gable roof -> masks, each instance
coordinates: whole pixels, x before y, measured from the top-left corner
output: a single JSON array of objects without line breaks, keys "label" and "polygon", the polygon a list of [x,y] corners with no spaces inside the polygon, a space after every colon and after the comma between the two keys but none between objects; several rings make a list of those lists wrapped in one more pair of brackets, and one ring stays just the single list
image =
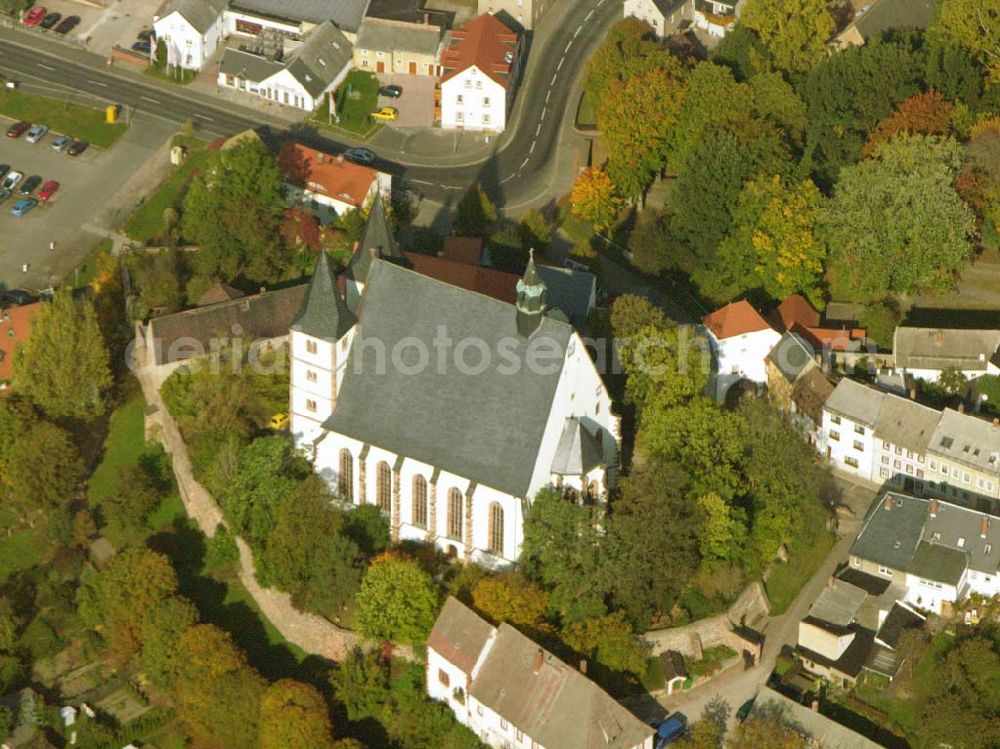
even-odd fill
[{"label": "gable roof", "polygon": [[596,276],[590,272],[538,264],[535,271],[547,289],[546,302],[548,311],[561,310],[568,319],[575,322],[586,318],[590,311],[590,300],[596,296]]},{"label": "gable roof", "polygon": [[231,48],[225,48],[220,64],[220,72],[225,75],[248,80],[257,83],[263,81],[284,69],[284,63],[245,51]]},{"label": "gable roof", "polygon": [[868,594],[865,590],[841,579],[833,578],[821,592],[809,609],[808,616],[835,625],[846,627],[855,619]]},{"label": "gable roof", "polygon": [[988,365],[1000,346],[1000,330],[943,329],[907,327],[896,327],[893,341],[893,351],[896,369],[918,369],[941,370],[953,367],[967,371],[986,371]]},{"label": "gable roof", "polygon": [[449,45],[441,54],[442,84],[464,71],[474,66],[505,89],[512,83],[510,79],[513,61],[518,53],[519,36],[495,16],[488,14],[483,14],[451,32]]},{"label": "gable roof", "polygon": [[925,29],[931,22],[936,4],[936,0],[876,0],[868,9],[856,16],[852,24],[866,41],[893,29]]},{"label": "gable roof", "polygon": [[926,452],[941,418],[941,412],[903,397],[890,394],[884,394],[875,427],[875,437],[922,455]]},{"label": "gable roof", "polygon": [[377,172],[367,167],[355,164],[343,158],[291,141],[284,144],[278,154],[279,162],[284,180],[291,185],[338,200],[356,207],[362,207],[377,176]]},{"label": "gable roof", "polygon": [[[433,354],[442,325],[453,342],[468,338],[480,341],[492,354],[502,349],[516,361],[525,362],[529,341],[517,335],[516,307],[440,282],[385,260],[370,258],[370,268],[358,311],[359,322],[335,408],[323,428],[429,464],[517,497],[527,496],[562,367],[519,367],[511,374],[495,357],[481,374],[476,352],[466,354],[469,369],[459,368],[451,355],[441,364],[434,354],[426,366],[420,366],[414,339]],[[553,353],[548,363],[563,359],[573,332],[568,324],[544,317],[532,340],[542,338]],[[379,353],[373,345],[362,345],[362,339],[377,340],[384,352],[400,351],[401,366],[378,366]]]},{"label": "gable roof", "polygon": [[820,320],[820,315],[802,295],[794,294],[785,299],[769,314],[768,318],[777,330],[788,330],[797,324],[809,327],[819,326]]},{"label": "gable roof", "polygon": [[886,396],[883,392],[844,377],[838,383],[825,404],[826,410],[841,416],[846,417],[857,423],[873,427],[877,423],[882,403]]},{"label": "gable roof", "polygon": [[800,412],[804,413],[814,424],[819,425],[822,421],[822,411],[827,401],[834,391],[834,386],[818,366],[809,369],[795,382],[791,398]]},{"label": "gable roof", "polygon": [[996,423],[946,407],[941,414],[935,429],[930,439],[929,447],[937,454],[946,456],[956,462],[970,466],[984,472],[1000,476],[1000,429]]},{"label": "gable roof", "polygon": [[328,21],[311,30],[302,45],[295,50],[285,66],[288,71],[314,99],[323,94],[352,62],[353,51],[351,43],[333,23]]},{"label": "gable roof", "polygon": [[176,12],[184,18],[194,29],[203,34],[219,19],[226,6],[226,0],[173,0],[159,18],[164,18]]},{"label": "gable roof", "polygon": [[745,299],[731,303],[703,317],[702,322],[712,333],[716,338],[720,340],[760,331],[772,329],[765,319]]},{"label": "gable roof", "polygon": [[471,673],[485,645],[496,632],[495,628],[469,608],[453,597],[449,596],[437,618],[427,641],[427,646],[466,673]]},{"label": "gable roof", "polygon": [[913,610],[909,607],[896,601],[890,610],[877,633],[877,641],[892,649],[896,647],[902,634],[908,629],[921,627],[926,618]]},{"label": "gable roof", "polygon": [[793,383],[807,370],[817,366],[813,358],[814,354],[810,345],[805,342],[801,337],[794,333],[786,331],[768,354],[766,358],[775,366],[788,382]]},{"label": "gable roof", "polygon": [[551,472],[563,476],[582,476],[604,461],[604,452],[600,440],[594,435],[575,417],[568,417],[565,421],[552,463]]},{"label": "gable roof", "polygon": [[319,24],[325,21],[331,21],[340,28],[351,33],[356,33],[369,4],[369,0],[337,0],[333,3],[329,0],[235,0],[232,8],[246,10],[273,18],[287,20],[297,23],[305,22],[315,24]]},{"label": "gable roof", "polygon": [[241,291],[227,284],[220,282],[215,282],[197,299],[196,306],[206,306],[243,297],[245,294]]},{"label": "gable roof", "polygon": [[357,48],[395,52],[404,51],[424,55],[435,55],[441,43],[441,30],[435,25],[368,17],[362,23],[359,29],[356,44]]},{"label": "gable roof", "polygon": [[804,729],[817,744],[825,749],[880,749],[880,745],[821,714],[788,698],[767,686],[763,686],[757,701],[758,705],[776,704],[788,720]]},{"label": "gable roof", "polygon": [[330,267],[326,251],[320,251],[315,270],[301,309],[290,327],[291,330],[331,342],[337,342],[356,323],[356,319],[347,306],[342,296]]},{"label": "gable roof", "polygon": [[41,309],[42,302],[37,301],[26,304],[0,309],[0,381],[9,380],[12,375],[12,366],[15,350],[18,345],[26,341],[30,334],[30,321]]}]

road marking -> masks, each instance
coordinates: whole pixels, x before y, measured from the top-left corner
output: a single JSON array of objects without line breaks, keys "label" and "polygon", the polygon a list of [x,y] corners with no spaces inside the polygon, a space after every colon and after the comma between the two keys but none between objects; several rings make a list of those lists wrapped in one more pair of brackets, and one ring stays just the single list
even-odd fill
[{"label": "road marking", "polygon": [[567,44],[565,49],[563,54],[568,53],[572,45],[573,41],[574,40],[570,40]]},{"label": "road marking", "polygon": [[536,133],[535,134],[536,138],[537,138],[540,132],[541,127],[541,123],[539,123],[536,129]]},{"label": "road marking", "polygon": [[93,85],[104,87],[108,87],[108,84],[103,82],[91,80],[88,80],[88,84],[89,83]]},{"label": "road marking", "polygon": [[[547,112],[547,106],[543,106],[543,109],[540,120],[544,120],[545,117]],[[539,126],[540,128],[540,123]]]},{"label": "road marking", "polygon": [[591,9],[591,10],[587,15],[585,18],[585,21],[589,21],[594,14],[594,9]]},{"label": "road marking", "polygon": [[[565,54],[560,60],[560,61],[557,67],[557,72],[560,71],[563,64],[565,60]],[[555,78],[554,76],[553,81],[554,83]]]},{"label": "road marking", "polygon": [[533,154],[534,150],[535,150],[536,142],[534,139],[529,150],[529,154]]},{"label": "road marking", "polygon": [[555,84],[557,77],[557,76],[558,75],[554,74],[550,83],[550,86],[553,86]]},{"label": "road marking", "polygon": [[49,71],[53,71],[56,69],[52,67],[47,65],[40,62],[39,61],[36,65],[41,68]]},{"label": "road marking", "polygon": [[582,30],[582,25],[577,28],[577,29],[573,36],[575,40],[579,35]]},{"label": "road marking", "polygon": [[548,103],[551,95],[551,90],[550,88],[547,92],[545,102]]},{"label": "road marking", "polygon": [[513,173],[507,177],[500,181],[500,184],[504,184],[508,181],[512,179],[517,175]]},{"label": "road marking", "polygon": [[524,168],[527,164],[529,160],[530,159],[526,157],[522,163],[519,168],[519,170]]},{"label": "road marking", "polygon": [[156,104],[162,104],[159,100],[149,97],[142,95],[141,94],[139,98],[151,103]]},{"label": "road marking", "polygon": [[203,119],[207,121],[214,122],[213,118],[203,115],[199,113],[197,113],[193,116]]},{"label": "road marking", "polygon": [[430,185],[434,183],[431,183],[433,182],[416,179],[410,179],[410,182],[417,184]]}]

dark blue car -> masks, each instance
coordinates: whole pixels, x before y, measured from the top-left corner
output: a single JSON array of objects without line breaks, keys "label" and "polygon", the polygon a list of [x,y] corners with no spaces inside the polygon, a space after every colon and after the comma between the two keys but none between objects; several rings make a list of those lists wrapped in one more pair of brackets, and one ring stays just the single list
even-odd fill
[{"label": "dark blue car", "polygon": [[675,713],[661,722],[657,728],[654,749],[661,749],[673,743],[682,737],[687,729],[687,718],[681,713]]}]

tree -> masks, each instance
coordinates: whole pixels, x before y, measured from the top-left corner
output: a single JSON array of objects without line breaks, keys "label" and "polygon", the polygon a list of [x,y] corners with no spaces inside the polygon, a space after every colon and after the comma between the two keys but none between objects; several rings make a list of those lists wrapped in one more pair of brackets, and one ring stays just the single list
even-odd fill
[{"label": "tree", "polygon": [[453,222],[453,227],[457,235],[471,237],[485,237],[489,235],[497,218],[497,211],[489,197],[478,183],[469,188],[456,206],[456,212]]},{"label": "tree", "polygon": [[266,682],[248,665],[245,654],[236,647],[228,633],[212,624],[199,624],[187,629],[178,640],[178,670],[173,692],[179,711],[200,735],[211,738],[232,749],[258,749],[261,698],[266,688]]},{"label": "tree", "polygon": [[718,494],[710,493],[697,498],[697,507],[700,523],[700,529],[698,535],[698,547],[701,555],[709,564],[735,560],[740,554],[747,535],[745,516],[738,508],[725,502]]},{"label": "tree", "polygon": [[667,270],[679,270],[688,274],[697,267],[697,260],[687,247],[674,234],[671,227],[669,214],[654,208],[647,208],[640,213],[635,226],[629,234],[627,245],[630,253],[632,265],[644,274],[655,275]]},{"label": "tree", "polygon": [[590,58],[584,82],[585,92],[594,106],[605,99],[613,85],[639,72],[665,64],[664,58],[669,55],[656,43],[654,30],[649,24],[634,17],[626,17],[615,24],[609,31],[606,39]]},{"label": "tree", "polygon": [[0,597],[0,653],[12,650],[17,640],[17,635],[19,624],[19,620],[9,599],[5,597]]},{"label": "tree", "polygon": [[570,201],[574,215],[593,225],[596,230],[603,231],[613,224],[623,204],[617,195],[615,186],[607,172],[601,167],[588,167],[577,177],[570,194]]},{"label": "tree", "polygon": [[611,316],[611,324],[614,335],[620,339],[630,338],[649,326],[655,329],[668,329],[668,321],[663,311],[646,298],[630,294],[625,294],[615,299],[612,305]]},{"label": "tree", "polygon": [[505,621],[519,627],[537,630],[544,625],[544,617],[549,605],[549,598],[546,592],[517,572],[493,577],[486,577],[477,584],[472,592],[472,601],[476,609],[488,618],[497,623]]},{"label": "tree", "polygon": [[524,247],[532,248],[541,253],[545,252],[551,243],[553,228],[546,220],[542,213],[536,209],[531,209],[522,215],[518,227],[521,239],[521,243]]},{"label": "tree", "polygon": [[991,78],[995,81],[1000,73],[1000,0],[942,0],[937,9],[934,20],[929,30],[929,36],[938,36],[966,48],[988,68]]},{"label": "tree", "polygon": [[623,369],[627,376],[626,387],[626,401],[635,405],[641,420],[645,412],[668,407],[685,402],[701,393],[707,382],[711,365],[711,359],[707,341],[688,326],[678,326],[671,323],[664,327],[647,326],[634,333],[620,345],[620,357]]},{"label": "tree", "polygon": [[439,603],[437,588],[428,574],[422,570],[417,562],[411,559],[386,554],[375,559],[365,573],[356,600],[359,608],[357,619],[359,632],[368,639],[383,641],[394,641],[412,644],[423,643],[434,624]]},{"label": "tree", "polygon": [[10,710],[6,707],[0,707],[0,741],[4,741],[13,729],[15,725],[14,717]]},{"label": "tree", "polygon": [[140,662],[145,673],[159,686],[168,688],[173,686],[180,666],[179,661],[178,646],[181,636],[198,621],[198,612],[188,600],[174,594],[158,602],[142,616]]},{"label": "tree", "polygon": [[352,509],[347,515],[345,521],[345,528],[347,535],[362,551],[366,557],[372,558],[389,548],[391,544],[389,523],[385,516],[377,506],[369,504]]},{"label": "tree", "polygon": [[7,15],[16,16],[30,8],[32,4],[29,0],[0,0],[0,13]]},{"label": "tree", "polygon": [[120,468],[113,492],[101,502],[102,514],[109,529],[117,537],[129,537],[140,533],[145,526],[146,520],[161,502],[161,495],[151,476],[140,466],[127,466]]},{"label": "tree", "polygon": [[895,306],[887,302],[868,305],[859,315],[859,323],[865,329],[867,339],[874,342],[879,349],[887,351],[892,349],[895,330],[900,321],[900,313]]},{"label": "tree", "polygon": [[952,286],[955,273],[971,255],[975,221],[971,210],[960,198],[952,185],[961,165],[961,149],[953,140],[920,135],[899,137],[878,147],[871,159],[843,170],[829,209],[827,229],[831,248],[830,265],[830,284],[834,295],[857,299],[877,299],[891,293],[903,293],[924,289],[943,291]]},{"label": "tree", "polygon": [[783,299],[792,294],[802,292],[815,305],[822,305],[822,298],[819,286],[827,250],[821,231],[825,215],[822,196],[810,179],[790,184],[775,176],[769,179],[751,180],[745,185],[733,213],[733,231],[718,250],[719,263],[702,274],[704,292],[721,301],[727,301],[751,289],[761,288],[773,299]]},{"label": "tree", "polygon": [[58,508],[65,508],[71,503],[84,476],[84,465],[79,453],[68,432],[49,422],[42,421],[36,424],[11,445],[6,457],[6,480],[12,497],[26,507],[34,507],[49,511]]},{"label": "tree", "polygon": [[134,259],[130,266],[134,273],[134,282],[138,287],[141,298],[147,310],[156,310],[166,313],[176,312],[184,306],[184,294],[183,283],[187,276],[187,271],[183,264],[181,251],[171,248],[152,253],[141,252],[129,256],[130,260]]},{"label": "tree", "polygon": [[606,612],[605,598],[611,587],[607,558],[601,543],[602,535],[598,528],[599,518],[595,507],[574,502],[552,487],[539,491],[530,506],[525,520],[521,559],[521,565],[528,577],[548,588],[551,608],[567,623],[583,619],[603,616]]},{"label": "tree", "polygon": [[230,281],[242,276],[258,281],[276,281],[281,279],[289,261],[281,247],[280,225],[284,199],[284,181],[276,158],[260,139],[252,138],[217,152],[206,169],[198,172],[185,197],[182,221],[183,235],[200,246],[191,259],[198,275]]},{"label": "tree", "polygon": [[862,156],[870,156],[879,144],[886,142],[901,134],[910,134],[945,135],[951,130],[953,106],[938,92],[933,90],[915,95],[903,101],[889,117],[880,122],[872,132],[862,151]]},{"label": "tree", "polygon": [[290,679],[282,679],[268,686],[261,699],[260,710],[260,749],[333,749],[333,740],[327,706],[322,696],[313,686]]},{"label": "tree", "polygon": [[573,650],[612,672],[627,673],[639,676],[644,673],[648,656],[646,649],[640,644],[622,610],[599,618],[583,620],[567,625],[562,632],[563,642]]},{"label": "tree", "polygon": [[703,719],[690,726],[688,733],[675,743],[675,749],[719,749],[722,737],[719,727],[713,722]]},{"label": "tree", "polygon": [[[646,629],[656,614],[669,611],[682,587],[694,572],[698,564],[697,532],[699,523],[687,493],[688,478],[679,466],[667,461],[647,458],[636,462],[631,473],[621,481],[621,497],[614,503],[608,526],[609,554],[612,560],[614,602],[624,609],[636,629]],[[666,569],[672,570],[668,577],[659,572]]]},{"label": "tree", "polygon": [[962,371],[956,367],[950,367],[941,371],[938,381],[938,385],[949,395],[956,395],[964,392],[967,388],[969,383],[968,379]]},{"label": "tree", "polygon": [[836,28],[826,0],[750,0],[741,17],[741,23],[756,32],[778,68],[789,73],[799,73],[811,70],[826,54],[826,44]]},{"label": "tree", "polygon": [[31,336],[14,352],[13,377],[18,392],[54,419],[91,419],[104,413],[104,393],[112,382],[108,353],[93,306],[89,300],[75,301],[70,291],[58,291],[50,304],[44,304],[31,321]]},{"label": "tree", "polygon": [[352,721],[359,721],[372,717],[382,721],[391,709],[389,693],[389,675],[387,665],[375,650],[365,651],[355,647],[349,655],[341,661],[331,676],[331,681],[337,701],[344,706],[348,719]]},{"label": "tree", "polygon": [[763,746],[772,749],[807,749],[810,745],[806,737],[801,733],[796,731],[796,726],[790,723],[784,713],[784,709],[776,705],[772,709],[770,705],[755,707],[754,712],[743,722],[739,724],[726,744],[726,749],[758,749]]}]

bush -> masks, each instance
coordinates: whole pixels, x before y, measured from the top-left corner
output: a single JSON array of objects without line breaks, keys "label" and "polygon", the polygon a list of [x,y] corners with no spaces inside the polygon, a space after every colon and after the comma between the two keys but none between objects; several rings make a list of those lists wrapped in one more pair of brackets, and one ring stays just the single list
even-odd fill
[{"label": "bush", "polygon": [[204,566],[207,572],[214,572],[236,563],[240,559],[239,551],[235,539],[226,526],[220,523],[217,528],[215,534],[207,541]]}]

